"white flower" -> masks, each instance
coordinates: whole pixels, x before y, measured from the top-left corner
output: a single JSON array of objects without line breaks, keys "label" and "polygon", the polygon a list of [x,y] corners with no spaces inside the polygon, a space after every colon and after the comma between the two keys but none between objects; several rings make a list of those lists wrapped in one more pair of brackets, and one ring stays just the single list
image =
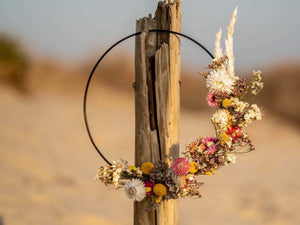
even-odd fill
[{"label": "white flower", "polygon": [[113,180],[113,184],[115,187],[119,187],[120,181],[120,177],[121,179],[120,173],[117,171],[116,171],[112,173],[112,178],[113,176],[112,182]]},{"label": "white flower", "polygon": [[114,169],[115,167],[118,172],[125,171],[128,167],[128,162],[126,160],[120,159],[121,160],[114,161],[112,162],[112,166]]},{"label": "white flower", "polygon": [[225,110],[226,109],[222,109],[215,112],[212,117],[212,121],[216,127],[218,132],[218,133],[222,133],[226,131],[227,129],[227,125],[229,124],[230,120],[230,115],[229,111]]},{"label": "white flower", "polygon": [[232,92],[235,81],[235,79],[227,74],[225,70],[212,70],[209,75],[208,75],[206,80],[206,84],[210,91],[214,92],[213,93],[217,92],[221,92],[229,94],[233,93]]},{"label": "white flower", "polygon": [[254,113],[254,116],[256,120],[261,120],[262,117],[261,112],[259,108],[256,104],[252,104],[251,107]]},{"label": "white flower", "polygon": [[237,98],[231,97],[230,100],[233,106],[234,104],[235,108],[235,112],[242,112],[250,105],[246,102],[241,101]]},{"label": "white flower", "polygon": [[242,126],[248,126],[251,122],[256,120],[258,121],[262,119],[261,111],[260,110],[256,104],[252,104],[251,107],[252,108],[248,110],[247,113],[244,114],[244,122],[238,125],[241,127]]},{"label": "white flower", "polygon": [[134,201],[141,201],[145,198],[146,194],[146,189],[143,182],[141,180],[137,179],[133,179],[129,181],[124,185],[125,191],[125,192],[128,198]]},{"label": "white flower", "polygon": [[173,181],[177,186],[178,187],[180,188],[184,186],[185,184],[185,180],[184,178],[186,177],[182,176],[179,176],[173,173],[172,175],[172,179]]},{"label": "white flower", "polygon": [[232,154],[227,154],[227,162],[230,163],[236,163],[236,156]]}]

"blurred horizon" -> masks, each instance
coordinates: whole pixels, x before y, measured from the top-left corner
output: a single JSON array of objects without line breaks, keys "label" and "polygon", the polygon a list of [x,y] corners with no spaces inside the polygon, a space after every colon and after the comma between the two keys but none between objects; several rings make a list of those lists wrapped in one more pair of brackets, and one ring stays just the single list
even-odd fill
[{"label": "blurred horizon", "polygon": [[[51,1],[14,1],[0,0],[0,33],[7,33],[21,40],[33,54],[38,56],[42,55],[69,61],[80,62],[91,54],[99,55],[116,41],[129,34],[135,32],[135,20],[146,16],[150,13],[154,14],[158,1],[139,0],[115,1],[89,1],[73,0],[61,1],[57,0]],[[300,2],[291,0],[287,1],[275,1],[243,0],[237,1],[231,0],[218,2],[190,0],[182,2],[182,32],[198,40],[213,53],[213,48],[215,35],[219,28],[223,28],[223,38],[232,11],[237,6],[239,7],[238,18],[235,31],[234,40],[236,63],[238,69],[260,68],[264,65],[283,60],[288,61],[294,61],[300,58],[300,45],[295,44],[300,38],[300,20],[295,19],[300,9]],[[194,66],[199,64],[206,65],[206,57],[186,40],[182,40],[182,62]],[[134,49],[134,41],[130,39],[129,43],[124,43],[126,53],[133,55]]]}]

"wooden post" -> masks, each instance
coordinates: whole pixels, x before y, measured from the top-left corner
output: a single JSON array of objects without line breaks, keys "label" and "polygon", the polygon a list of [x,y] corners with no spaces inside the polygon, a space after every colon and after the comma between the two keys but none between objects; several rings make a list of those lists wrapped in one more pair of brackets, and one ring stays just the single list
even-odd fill
[{"label": "wooden post", "polygon": [[[169,163],[169,157],[178,157],[179,153],[179,145],[178,130],[180,103],[179,89],[180,69],[180,38],[172,34],[164,33],[149,33],[148,30],[153,29],[162,29],[180,32],[181,28],[181,0],[159,2],[154,18],[150,15],[137,21],[136,26],[136,31],[143,31],[142,35],[136,36],[135,62],[135,88],[136,86],[135,99],[136,130],[135,145],[135,164],[140,167],[142,163],[148,161],[155,163],[159,160],[163,160]],[[140,211],[148,206],[145,200],[134,204],[134,225],[178,225],[178,204],[177,200],[162,201],[158,209],[141,215]]]}]

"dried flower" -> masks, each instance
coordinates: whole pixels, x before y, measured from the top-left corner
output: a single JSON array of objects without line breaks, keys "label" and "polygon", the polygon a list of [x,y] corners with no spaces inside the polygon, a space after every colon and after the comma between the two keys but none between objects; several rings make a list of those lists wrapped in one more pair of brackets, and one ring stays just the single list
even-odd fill
[{"label": "dried flower", "polygon": [[146,189],[143,182],[141,180],[137,179],[132,179],[125,184],[124,189],[125,187],[125,192],[128,198],[134,201],[141,201],[145,198],[146,194]]},{"label": "dried flower", "polygon": [[216,152],[217,150],[216,142],[217,142],[216,138],[212,137],[204,137],[206,138],[202,138],[201,143],[204,145],[201,145],[201,148],[203,148],[204,152],[208,154],[212,154]]},{"label": "dried flower", "polygon": [[233,126],[229,128],[228,129],[226,133],[230,137],[232,138],[233,142],[235,142],[240,138],[242,137],[242,129],[236,126]]},{"label": "dried flower", "polygon": [[[217,57],[213,59],[211,64],[210,64],[205,68],[209,69],[213,69],[215,70],[220,69],[224,69],[224,63],[225,65],[228,59],[228,57],[227,56],[223,56],[219,58],[217,58]],[[206,75],[205,78],[207,77]]]},{"label": "dried flower", "polygon": [[217,133],[220,134],[226,132],[228,127],[230,124],[230,122],[231,116],[229,111],[225,109],[222,109],[215,112],[212,118],[212,121],[215,126]]},{"label": "dried flower", "polygon": [[225,133],[221,133],[223,134],[220,134],[218,138],[219,138],[219,140],[222,144],[226,143],[229,139],[229,136]]},{"label": "dried flower", "polygon": [[126,160],[120,159],[121,160],[114,161],[112,162],[112,166],[113,168],[117,168],[119,170],[123,170],[123,171],[127,169],[128,167],[128,162]]},{"label": "dried flower", "polygon": [[248,126],[252,121],[257,120],[261,120],[262,117],[261,112],[257,105],[256,104],[252,104],[250,109],[244,114],[244,122],[239,124],[240,128],[242,126]]},{"label": "dried flower", "polygon": [[234,111],[237,112],[244,112],[245,108],[247,108],[249,105],[249,103],[241,101],[237,98],[233,97],[231,98],[230,99],[231,103],[234,108]]},{"label": "dried flower", "polygon": [[254,94],[254,96],[258,94],[263,88],[263,83],[260,81],[262,80],[261,75],[262,72],[260,71],[253,71],[252,74],[252,81],[250,82],[251,86],[251,92],[253,96]]},{"label": "dried flower", "polygon": [[100,180],[106,184],[104,185],[112,185],[117,188],[119,188],[122,184],[121,182],[120,184],[121,176],[122,172],[128,168],[127,163],[127,161],[123,160],[112,161],[112,165],[110,165],[103,167],[98,168],[98,169],[96,177],[97,180]]},{"label": "dried flower", "polygon": [[190,162],[189,165],[190,163],[190,168],[189,172],[193,174],[197,172],[198,170],[197,166],[199,165],[195,162]]},{"label": "dried flower", "polygon": [[190,164],[189,163],[186,159],[187,158],[177,158],[173,161],[172,165],[172,169],[175,174],[179,176],[183,176],[187,174],[190,168]]},{"label": "dried flower", "polygon": [[213,92],[209,92],[206,98],[206,100],[208,104],[210,107],[214,107],[217,106],[218,103],[215,101],[215,94]]},{"label": "dried flower", "polygon": [[162,196],[166,195],[167,191],[167,189],[165,185],[160,183],[156,184],[155,184],[153,188],[154,195],[155,194],[158,196]]},{"label": "dried flower", "polygon": [[211,175],[215,173],[217,171],[214,169],[210,169],[212,170],[204,173],[207,175]]},{"label": "dried flower", "polygon": [[148,175],[150,172],[154,167],[154,165],[150,162],[146,162],[141,165],[141,169],[142,173]]},{"label": "dried flower", "polygon": [[227,38],[225,41],[225,54],[228,58],[228,67],[227,69],[229,76],[234,77],[234,65],[233,46],[233,39],[234,27],[237,20],[236,15],[237,17],[237,11],[238,7],[236,7],[231,16],[230,22],[228,27],[227,28]]},{"label": "dried flower", "polygon": [[233,86],[235,81],[232,77],[227,74],[226,70],[222,69],[223,70],[212,70],[209,75],[208,75],[206,80],[206,84],[210,91],[214,93],[219,92],[224,92],[228,94],[232,93],[233,89]]},{"label": "dried flower", "polygon": [[245,78],[238,78],[240,79],[236,80],[233,92],[233,96],[236,97],[243,97],[247,94],[248,86]]},{"label": "dried flower", "polygon": [[128,165],[128,169],[131,171],[137,171],[137,168],[134,166],[130,165],[129,167]]},{"label": "dried flower", "polygon": [[146,181],[145,183],[146,191],[146,195],[148,196],[153,194],[153,188],[155,184],[156,183]]},{"label": "dried flower", "polygon": [[228,108],[231,104],[231,103],[230,99],[226,98],[222,101],[222,105],[224,108]]},{"label": "dried flower", "polygon": [[236,156],[232,154],[227,154],[226,157],[228,163],[236,163]]},{"label": "dried flower", "polygon": [[215,58],[221,58],[223,55],[221,46],[220,42],[222,35],[222,30],[221,28],[217,34],[216,35],[215,44],[214,55],[215,53]]},{"label": "dried flower", "polygon": [[162,201],[162,196],[158,196],[155,201],[156,203],[160,203],[161,199]]},{"label": "dried flower", "polygon": [[181,188],[185,185],[185,176],[179,176],[175,174],[173,174],[172,178],[174,183],[178,188],[176,189]]}]

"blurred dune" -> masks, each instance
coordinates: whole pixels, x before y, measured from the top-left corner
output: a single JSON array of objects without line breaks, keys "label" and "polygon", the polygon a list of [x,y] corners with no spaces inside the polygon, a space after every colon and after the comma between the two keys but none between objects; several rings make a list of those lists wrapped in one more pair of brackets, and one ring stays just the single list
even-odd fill
[{"label": "blurred dune", "polygon": [[[261,69],[263,73],[264,88],[262,92],[254,101],[262,105],[265,109],[266,113],[274,113],[285,118],[298,126],[300,125],[300,104],[297,103],[296,99],[300,99],[300,65],[298,60],[293,62],[283,62],[280,64],[268,65]],[[123,92],[131,93],[131,85],[134,81],[134,70],[133,59],[126,57],[126,54],[121,54],[120,56],[114,59],[113,63],[109,62],[101,66],[101,70],[96,73],[95,77],[98,77],[101,83],[107,86]],[[182,107],[191,110],[202,110],[206,111],[208,107],[205,101],[207,90],[205,86],[204,80],[199,74],[200,71],[195,71],[192,69],[183,69],[181,72],[181,103]],[[89,73],[93,65],[94,60],[90,60],[85,65],[81,67],[81,71],[85,74]],[[251,71],[242,71],[237,74],[246,77],[251,75]]]},{"label": "blurred dune", "polygon": [[[5,82],[0,83],[0,122],[1,126],[0,137],[1,156],[0,161],[0,216],[3,225],[44,225],[61,224],[84,225],[101,224],[105,225],[132,224],[133,207],[132,202],[128,200],[123,192],[111,190],[93,179],[97,167],[105,164],[94,150],[87,136],[83,121],[82,106],[84,87],[92,65],[86,62],[81,64],[69,63],[47,58],[33,58],[26,77],[27,93],[21,93]],[[265,69],[265,90],[257,99],[266,109],[265,118],[259,123],[251,125],[249,132],[253,137],[257,150],[246,157],[240,156],[236,165],[232,165],[221,169],[216,175],[203,177],[204,185],[202,189],[203,198],[198,200],[180,200],[180,224],[196,225],[200,224],[213,225],[217,224],[244,225],[264,224],[281,225],[300,225],[299,204],[300,177],[297,172],[300,168],[299,161],[300,154],[299,109],[299,76],[300,68],[297,64],[291,65],[275,65],[272,70]],[[91,87],[88,105],[88,113],[92,131],[96,141],[110,160],[124,157],[133,163],[134,133],[134,118],[133,61],[124,57],[119,57],[103,66],[97,73]],[[187,140],[202,134],[213,134],[213,128],[210,123],[210,115],[204,102],[206,89],[200,76],[194,76],[191,71],[182,71],[182,108],[180,130],[181,150]]]}]

